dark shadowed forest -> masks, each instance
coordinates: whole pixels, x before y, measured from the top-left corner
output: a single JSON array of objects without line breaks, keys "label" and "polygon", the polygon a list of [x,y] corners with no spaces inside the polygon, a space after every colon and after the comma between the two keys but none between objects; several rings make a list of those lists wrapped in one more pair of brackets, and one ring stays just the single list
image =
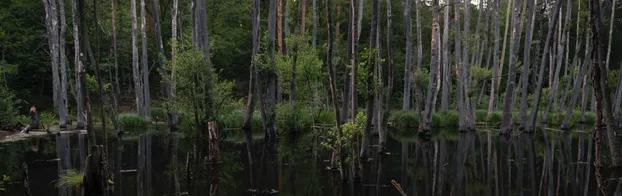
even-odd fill
[{"label": "dark shadowed forest", "polygon": [[621,3],[614,0],[266,0],[14,0],[0,1],[0,195],[207,195],[622,195],[622,141],[621,137],[622,73],[622,35]]}]

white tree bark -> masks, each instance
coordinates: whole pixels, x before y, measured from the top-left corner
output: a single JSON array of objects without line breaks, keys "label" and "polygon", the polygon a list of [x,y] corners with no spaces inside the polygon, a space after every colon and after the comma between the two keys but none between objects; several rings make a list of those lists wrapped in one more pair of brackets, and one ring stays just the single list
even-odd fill
[{"label": "white tree bark", "polygon": [[140,116],[143,116],[143,111],[144,103],[143,94],[144,90],[142,86],[142,82],[140,68],[138,62],[139,57],[138,52],[137,39],[137,28],[136,5],[136,0],[131,0],[131,8],[132,30],[132,64],[133,78],[135,91],[135,95],[136,109]]}]

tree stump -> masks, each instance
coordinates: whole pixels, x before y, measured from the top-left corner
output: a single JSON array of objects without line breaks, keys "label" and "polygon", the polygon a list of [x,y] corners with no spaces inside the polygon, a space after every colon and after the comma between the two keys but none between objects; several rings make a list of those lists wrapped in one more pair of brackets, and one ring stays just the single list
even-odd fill
[{"label": "tree stump", "polygon": [[108,183],[109,175],[108,166],[105,158],[106,158],[104,147],[100,145],[90,147],[90,154],[87,156],[85,166],[85,175],[83,179],[83,196],[99,196],[108,195],[107,193],[109,189],[109,181]]},{"label": "tree stump", "polygon": [[208,130],[209,148],[208,157],[207,164],[208,162],[207,168],[208,166],[207,174],[209,177],[209,196],[217,196],[219,187],[220,180],[219,173],[219,168],[218,168],[220,157],[219,143],[219,139],[217,133],[217,126],[216,122],[208,122]]},{"label": "tree stump", "polygon": [[23,174],[22,181],[24,190],[24,194],[27,196],[31,196],[30,188],[29,184],[30,184],[28,176],[28,170],[27,163],[25,162],[23,162],[21,166],[22,166],[22,176]]}]

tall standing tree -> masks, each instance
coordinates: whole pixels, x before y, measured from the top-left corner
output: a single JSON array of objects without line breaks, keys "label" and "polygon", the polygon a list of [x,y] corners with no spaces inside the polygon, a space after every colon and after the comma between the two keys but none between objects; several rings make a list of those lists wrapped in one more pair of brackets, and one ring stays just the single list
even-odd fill
[{"label": "tall standing tree", "polygon": [[67,65],[65,46],[66,45],[65,40],[67,26],[66,21],[65,7],[64,0],[59,0],[60,22],[59,47],[60,73],[60,87],[59,102],[60,100],[59,109],[59,124],[61,128],[66,128],[68,119],[68,108],[67,85],[67,72],[66,63]]},{"label": "tall standing tree", "polygon": [[393,64],[392,43],[392,8],[391,1],[387,0],[387,30],[386,34],[387,38],[386,45],[387,43],[387,71],[388,75],[387,80],[387,88],[386,93],[384,113],[382,115],[382,122],[379,123],[383,126],[383,131],[387,130],[387,123],[389,112],[391,108],[391,104],[394,82],[393,76],[394,72]]},{"label": "tall standing tree", "polygon": [[[496,85],[499,90],[497,95],[501,93],[500,88],[500,84],[502,79],[503,71],[505,63],[505,57],[507,47],[506,47],[509,29],[511,25],[510,24],[510,19],[512,11],[512,2],[514,1],[508,0],[506,15],[505,28],[503,38],[503,44],[502,44],[500,60],[498,66],[499,71],[498,71],[496,76],[497,78]],[[495,109],[497,108],[496,106]]]},{"label": "tall standing tree", "polygon": [[[597,135],[601,135],[602,131],[606,131],[607,136],[606,136],[609,147],[612,162],[611,167],[618,167],[622,166],[622,155],[620,151],[619,145],[615,135],[618,129],[613,117],[612,108],[608,86],[608,76],[606,67],[602,62],[603,60],[601,32],[601,13],[600,1],[596,0],[590,0],[590,20],[592,36],[592,43],[594,47],[591,54],[592,58],[592,65],[594,66],[592,74],[593,78],[592,82],[594,93],[596,97],[596,118],[596,123],[595,130]],[[597,137],[597,143],[599,142]]]},{"label": "tall standing tree", "polygon": [[419,117],[419,119],[423,119],[423,116],[421,112],[422,93],[421,80],[423,80],[423,78],[417,78],[417,72],[421,72],[422,70],[422,64],[421,66],[423,54],[422,49],[422,37],[420,21],[420,1],[422,0],[415,0],[415,4],[416,14],[415,18],[416,22],[417,36],[417,57],[416,66],[415,70],[413,74],[415,75],[415,94],[416,92],[415,99],[415,105],[417,113]]},{"label": "tall standing tree", "polygon": [[313,17],[313,21],[312,38],[312,47],[315,48],[316,48],[316,35],[318,19],[317,14],[317,8],[316,1],[318,0],[312,0]]},{"label": "tall standing tree", "polygon": [[[268,79],[268,86],[266,96],[266,102],[268,110],[267,113],[267,125],[269,128],[265,130],[269,132],[266,135],[273,139],[276,138],[278,131],[276,120],[276,100],[275,100],[277,84],[276,67],[275,52],[277,17],[277,4],[276,0],[270,0],[269,6],[269,18],[268,31],[269,53],[271,69],[270,72],[270,76]],[[315,37],[315,33],[313,36]],[[315,13],[315,6],[314,11]]]},{"label": "tall standing tree", "polygon": [[[466,116],[465,116],[468,111],[466,111],[465,102],[464,88],[463,84],[465,81],[465,71],[463,62],[461,59],[461,51],[462,47],[461,42],[460,27],[460,23],[456,22],[455,27],[455,57],[456,67],[457,87],[457,91],[459,120],[459,131],[468,131],[468,121]],[[456,5],[456,7],[454,10],[454,21],[461,21],[460,20],[460,12],[459,5]],[[452,1],[455,5],[456,0]]]},{"label": "tall standing tree", "polygon": [[[358,77],[357,78],[358,72],[358,38],[360,34],[354,32],[357,28],[357,26],[361,24],[355,21],[356,15],[357,7],[355,3],[355,0],[351,0],[350,4],[351,16],[351,29],[352,33],[350,54],[351,56],[351,69],[350,73],[351,77],[350,91],[351,105],[351,116],[353,121],[357,114],[358,108],[358,93],[357,89]],[[358,9],[363,9],[359,7]]]},{"label": "tall standing tree", "polygon": [[149,72],[148,59],[147,38],[146,29],[147,28],[146,17],[145,0],[141,0],[140,4],[141,8],[140,15],[141,13],[141,30],[142,42],[141,40],[142,48],[142,56],[141,62],[142,66],[143,86],[143,97],[144,99],[142,103],[143,105],[143,109],[142,116],[147,119],[151,119],[151,111],[150,106],[151,102],[150,95]]},{"label": "tall standing tree", "polygon": [[510,64],[508,72],[508,78],[504,100],[503,114],[503,118],[501,126],[501,134],[508,134],[512,132],[512,104],[514,89],[515,79],[516,75],[515,71],[518,60],[518,55],[519,45],[522,29],[522,20],[520,20],[520,14],[521,0],[514,0],[513,10],[512,15],[512,29],[510,41]]},{"label": "tall standing tree", "polygon": [[301,0],[300,5],[301,8],[300,13],[300,26],[301,36],[304,40],[306,29],[306,13],[307,1],[305,0]]},{"label": "tall standing tree", "polygon": [[114,66],[114,74],[115,76],[113,81],[111,77],[111,80],[114,84],[112,88],[113,88],[114,110],[116,111],[115,115],[113,119],[117,121],[118,122],[119,107],[119,103],[118,101],[120,93],[119,80],[118,58],[117,47],[116,26],[116,21],[115,19],[116,17],[115,0],[111,0],[111,14],[112,36],[112,43]]},{"label": "tall standing tree", "polygon": [[439,66],[440,56],[440,49],[439,45],[440,43],[439,26],[440,26],[438,22],[439,18],[438,14],[439,10],[439,5],[438,0],[434,0],[432,5],[433,13],[431,40],[431,60],[430,69],[429,84],[425,103],[425,107],[423,123],[420,124],[419,131],[421,133],[430,134],[431,130],[432,120],[432,114],[435,109],[436,103],[436,88],[438,83],[437,78],[437,74],[441,74],[437,72]]},{"label": "tall standing tree", "polygon": [[80,40],[79,25],[78,0],[72,0],[72,15],[74,51],[74,59],[76,87],[75,86],[76,96],[76,118],[77,124],[76,129],[81,129],[85,128],[83,105],[84,99],[83,95],[84,87],[82,82],[80,78],[82,67],[81,57]]},{"label": "tall standing tree", "polygon": [[58,111],[60,115],[62,121],[65,116],[62,113],[63,108],[65,108],[61,99],[61,84],[59,72],[60,51],[59,40],[59,30],[57,10],[57,4],[55,0],[43,0],[46,16],[46,21],[45,25],[47,30],[47,36],[53,77],[53,96],[55,111]]},{"label": "tall standing tree", "polygon": [[450,71],[449,46],[449,18],[450,6],[444,6],[443,36],[442,45],[443,46],[442,57],[442,85],[441,106],[441,110],[449,110],[449,95],[451,91],[452,86],[451,81],[452,83],[452,79]]},{"label": "tall standing tree", "polygon": [[144,92],[142,85],[143,81],[141,77],[140,67],[138,63],[139,56],[138,53],[138,47],[137,45],[138,41],[137,34],[138,28],[137,28],[136,5],[136,0],[131,0],[131,4],[132,36],[132,68],[134,85],[136,98],[135,99],[137,112],[142,116],[143,114],[144,100],[143,96]]},{"label": "tall standing tree", "polygon": [[[411,95],[411,81],[410,77],[411,73],[412,57],[412,22],[411,11],[412,9],[411,0],[405,0],[404,17],[405,26],[406,30],[406,46],[404,78],[403,102],[402,106],[402,110],[406,111],[410,109]],[[419,0],[414,0],[417,1]]]},{"label": "tall standing tree", "polygon": [[529,82],[528,80],[529,78],[531,62],[531,47],[533,35],[533,31],[535,23],[535,0],[528,0],[528,12],[527,14],[529,17],[527,21],[527,26],[526,28],[527,32],[525,38],[524,46],[523,63],[523,71],[521,75],[521,80],[523,84],[521,88],[521,100],[519,116],[519,121],[522,130],[525,126],[527,118],[528,102],[527,104]]}]

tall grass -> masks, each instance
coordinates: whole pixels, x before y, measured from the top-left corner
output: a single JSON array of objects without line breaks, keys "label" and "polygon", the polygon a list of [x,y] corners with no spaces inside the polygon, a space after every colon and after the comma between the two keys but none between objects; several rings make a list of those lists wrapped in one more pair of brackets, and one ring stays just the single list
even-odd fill
[{"label": "tall grass", "polygon": [[56,183],[56,187],[61,188],[73,188],[77,186],[82,184],[83,182],[84,173],[76,170],[70,169],[72,170],[67,170],[62,173]]},{"label": "tall grass", "polygon": [[145,127],[150,124],[150,122],[144,118],[135,113],[123,113],[119,115],[119,124],[125,128],[141,128]]}]

